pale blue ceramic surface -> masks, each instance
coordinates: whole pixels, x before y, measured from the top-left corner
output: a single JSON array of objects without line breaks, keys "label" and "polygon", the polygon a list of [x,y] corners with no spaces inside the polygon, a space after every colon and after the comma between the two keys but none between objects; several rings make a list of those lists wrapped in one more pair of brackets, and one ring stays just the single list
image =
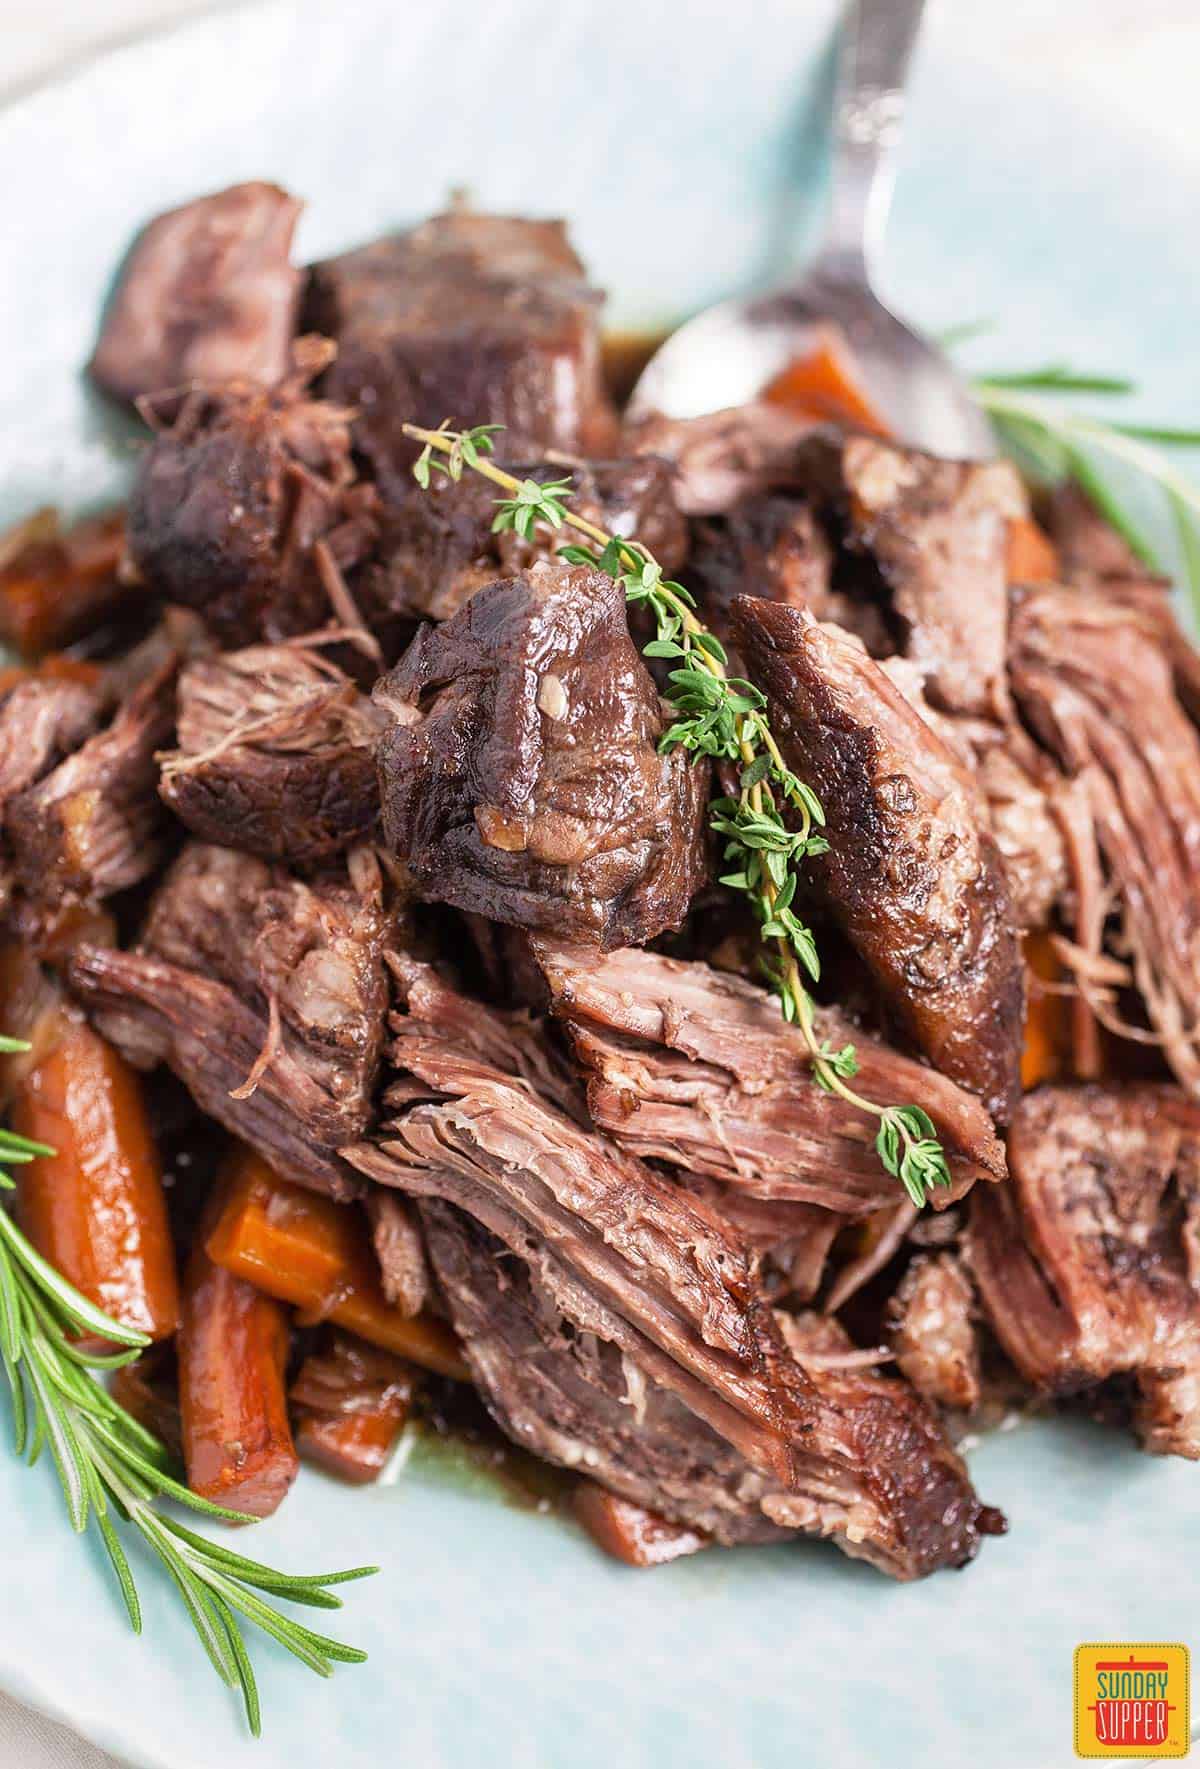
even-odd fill
[{"label": "pale blue ceramic surface", "polygon": [[[1200,1539],[1200,1470],[1139,1457],[1120,1437],[1081,1425],[1026,1426],[988,1441],[972,1458],[981,1494],[1010,1512],[1013,1530],[966,1572],[901,1589],[819,1545],[708,1556],[636,1575],[603,1561],[568,1525],[523,1514],[419,1464],[386,1489],[355,1495],[306,1473],[279,1517],[255,1531],[252,1551],[304,1569],[378,1559],[383,1576],[350,1592],[343,1631],[372,1652],[371,1663],[325,1685],[258,1644],[266,1738],[253,1746],[152,1566],[143,1575],[148,1640],[130,1638],[96,1552],[69,1536],[49,1469],[26,1473],[1,1452],[0,1683],[137,1763],[173,1769],[316,1769],[467,1769],[499,1761],[539,1769],[771,1769],[822,1764],[1044,1769],[1070,1761],[1071,1650],[1082,1639],[1200,1639],[1194,1556]],[[104,288],[135,226],[160,208],[240,177],[274,176],[309,199],[301,250],[320,254],[431,210],[456,183],[493,205],[566,214],[621,323],[655,322],[778,271],[797,255],[819,199],[820,124],[833,0],[579,4],[328,5],[216,14],[159,41],[127,48],[0,116],[6,247],[0,271],[0,519],[52,498],[83,508],[119,490],[132,446],[78,381]],[[1198,185],[1050,92],[998,84],[983,60],[986,7],[943,8],[922,50],[891,240],[890,284],[900,309],[933,326],[995,314],[997,333],[974,357],[1008,365],[1058,355],[1140,376],[1145,411],[1194,423],[1200,411],[1195,353]]]}]

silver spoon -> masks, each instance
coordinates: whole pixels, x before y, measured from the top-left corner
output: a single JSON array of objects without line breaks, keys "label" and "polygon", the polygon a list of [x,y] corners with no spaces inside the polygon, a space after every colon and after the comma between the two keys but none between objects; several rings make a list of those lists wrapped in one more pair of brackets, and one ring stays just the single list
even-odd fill
[{"label": "silver spoon", "polygon": [[896,317],[875,294],[872,281],[890,201],[908,66],[925,0],[848,0],[844,16],[835,107],[831,210],[825,238],[801,281],[765,296],[721,303],[688,321],[655,353],[637,382],[629,407],[634,416],[653,411],[677,418],[696,416],[753,400],[812,344],[814,326],[832,326],[843,335],[868,402],[900,440],[937,455],[982,459],[996,453],[990,424],[944,353]]}]

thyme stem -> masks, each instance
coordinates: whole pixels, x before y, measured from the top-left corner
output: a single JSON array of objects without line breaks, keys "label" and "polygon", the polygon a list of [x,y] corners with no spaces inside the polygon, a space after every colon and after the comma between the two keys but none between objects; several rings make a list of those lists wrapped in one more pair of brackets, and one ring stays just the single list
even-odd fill
[{"label": "thyme stem", "polygon": [[816,981],[820,968],[815,939],[792,908],[800,861],[826,851],[824,813],[816,794],[789,769],[771,730],[764,695],[751,683],[729,676],[724,648],[697,615],[692,597],[682,584],[665,579],[657,559],[635,539],[615,536],[568,508],[570,481],[520,480],[488,458],[496,425],[456,431],[444,425],[435,431],[407,424],[403,433],[423,446],[413,474],[426,489],[435,470],[456,482],[468,467],[502,490],[493,530],[512,529],[528,541],[539,523],[552,531],[568,526],[599,548],[560,548],[563,558],[602,569],[622,584],[630,604],[646,603],[655,618],[655,638],[643,649],[646,656],[676,660],[666,695],[685,717],[671,726],[659,744],[665,751],[678,746],[740,766],[739,796],[711,801],[712,828],[727,839],[724,857],[738,868],[721,881],[746,894],[771,957],[762,965],[785,1018],[800,1029],[815,1084],[877,1122],[876,1147],[886,1171],[899,1178],[912,1201],[921,1206],[932,1188],[951,1184],[944,1152],[930,1117],[919,1106],[876,1103],[846,1084],[859,1068],[852,1044],[835,1051],[817,1038],[812,1000],[801,967]]}]

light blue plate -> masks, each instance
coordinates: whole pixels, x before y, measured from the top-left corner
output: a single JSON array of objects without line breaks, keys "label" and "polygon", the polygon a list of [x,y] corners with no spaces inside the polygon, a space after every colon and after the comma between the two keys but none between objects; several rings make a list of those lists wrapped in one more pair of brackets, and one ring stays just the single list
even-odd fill
[{"label": "light blue plate", "polygon": [[[344,1635],[370,1649],[371,1663],[326,1685],[257,1644],[267,1735],[253,1746],[154,1568],[143,1568],[148,1640],[132,1641],[97,1552],[69,1536],[49,1469],[25,1472],[0,1452],[5,1543],[0,1581],[0,1682],[133,1762],[169,1769],[520,1765],[533,1769],[720,1769],[970,1763],[974,1769],[1047,1769],[1071,1760],[1071,1655],[1078,1640],[1200,1640],[1194,1565],[1200,1530],[1200,1471],[1139,1456],[1117,1434],[1063,1424],[1024,1427],[986,1442],[971,1461],[982,1496],[1009,1512],[1013,1530],[966,1572],[900,1588],[820,1545],[708,1555],[648,1574],[610,1565],[566,1524],[521,1513],[418,1459],[390,1487],[358,1495],[306,1473],[279,1517],[254,1531],[253,1552],[304,1570],[379,1560],[383,1576],[348,1593]],[[566,214],[620,325],[652,324],[777,273],[798,256],[819,204],[820,137],[833,0],[567,3],[318,4],[211,15],[165,38],[126,48],[20,103],[0,119],[6,246],[0,278],[0,520],[52,499],[80,509],[120,494],[132,445],[79,380],[106,284],[134,229],[154,211],[239,178],[273,176],[310,200],[299,243],[306,257],[351,244],[435,208],[455,184],[495,207]],[[893,230],[889,282],[900,309],[933,327],[995,315],[998,329],[975,358],[1009,366],[1057,356],[1140,377],[1143,411],[1182,422],[1200,417],[1195,341],[1200,187],[1052,92],[1001,85],[976,58],[987,7],[960,4],[937,15],[921,57]]]}]

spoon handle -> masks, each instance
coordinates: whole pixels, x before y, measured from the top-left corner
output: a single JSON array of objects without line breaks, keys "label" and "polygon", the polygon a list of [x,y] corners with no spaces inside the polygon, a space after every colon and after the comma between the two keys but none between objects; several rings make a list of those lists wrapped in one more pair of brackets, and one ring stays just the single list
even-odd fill
[{"label": "spoon handle", "polygon": [[831,216],[821,259],[822,268],[844,280],[868,281],[871,261],[882,240],[894,179],[894,160],[904,108],[904,89],[909,63],[924,8],[924,0],[847,0],[843,20],[834,116]]}]

